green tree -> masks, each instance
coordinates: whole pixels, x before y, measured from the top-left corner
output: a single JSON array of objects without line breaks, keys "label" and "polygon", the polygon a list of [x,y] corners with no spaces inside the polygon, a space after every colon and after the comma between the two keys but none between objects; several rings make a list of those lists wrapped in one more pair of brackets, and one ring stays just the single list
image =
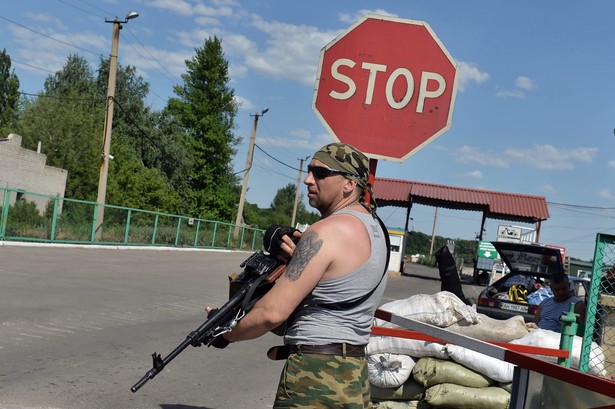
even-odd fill
[{"label": "green tree", "polygon": [[11,71],[11,59],[4,48],[0,54],[0,135],[4,135],[10,131],[12,126],[14,126],[19,114],[19,103],[20,99],[19,88],[19,80],[13,69]]},{"label": "green tree", "polygon": [[100,159],[104,112],[103,99],[96,97],[93,73],[90,66],[82,57],[70,55],[63,69],[46,79],[43,92],[26,102],[18,126],[18,131],[23,137],[23,146],[34,150],[40,140],[42,149],[47,156],[49,165],[68,170],[66,197],[88,200],[94,200],[96,196]]},{"label": "green tree", "polygon": [[[247,204],[244,210],[244,215],[246,222],[250,225],[265,229],[273,224],[290,225],[295,201],[296,185],[289,184],[278,190],[271,203],[269,209],[259,209],[257,205]],[[307,224],[312,224],[320,218],[319,214],[307,210],[303,201],[303,194],[300,192],[297,205],[296,223]]]},{"label": "green tree", "polygon": [[168,111],[176,117],[177,123],[184,131],[193,160],[186,184],[188,188],[183,197],[188,212],[200,217],[231,221],[236,213],[240,190],[237,176],[233,173],[232,162],[238,140],[233,133],[235,125],[234,121],[237,111],[237,105],[234,99],[234,90],[227,85],[229,81],[228,70],[228,63],[225,59],[220,39],[214,37],[206,40],[201,48],[197,48],[195,56],[190,60],[186,60],[187,73],[182,76],[183,84],[173,87],[177,98],[169,98]]},{"label": "green tree", "polygon": [[172,213],[177,207],[180,200],[177,194],[162,171],[158,169],[144,167],[136,153],[127,145],[118,142],[114,145],[115,159],[110,164],[110,171],[114,176],[108,182],[108,198],[107,202],[116,205],[134,208],[160,211]]}]

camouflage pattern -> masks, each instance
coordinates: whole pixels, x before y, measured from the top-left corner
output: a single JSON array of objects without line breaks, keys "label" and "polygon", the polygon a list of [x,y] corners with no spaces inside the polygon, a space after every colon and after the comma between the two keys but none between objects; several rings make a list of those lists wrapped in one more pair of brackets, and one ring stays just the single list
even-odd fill
[{"label": "camouflage pattern", "polygon": [[351,145],[342,143],[332,143],[322,147],[313,155],[313,159],[319,160],[331,168],[331,169],[350,173],[350,175],[345,175],[348,179],[356,181],[361,188],[369,193],[370,200],[369,204],[364,203],[362,195],[361,199],[361,203],[366,205],[374,216],[377,205],[369,179],[369,160],[366,155]]},{"label": "camouflage pattern", "polygon": [[314,154],[313,158],[322,162],[332,169],[353,174],[347,178],[354,180],[364,189],[367,185],[369,174],[369,160],[364,154],[352,146],[347,144],[339,143],[333,143],[324,146]]},{"label": "camouflage pattern", "polygon": [[303,354],[291,354],[288,358],[284,369],[281,375],[273,409],[288,408],[335,408],[358,409],[368,408],[370,395],[367,365],[367,360],[363,358],[301,353]]}]

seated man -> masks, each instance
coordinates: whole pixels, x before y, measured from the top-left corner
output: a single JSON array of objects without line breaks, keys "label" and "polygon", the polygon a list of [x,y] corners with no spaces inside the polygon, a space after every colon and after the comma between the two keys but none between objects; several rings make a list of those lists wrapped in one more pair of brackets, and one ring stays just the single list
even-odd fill
[{"label": "seated man", "polygon": [[560,320],[561,315],[569,311],[571,303],[575,303],[574,313],[578,314],[577,321],[577,325],[583,325],[585,321],[586,305],[580,297],[572,295],[569,288],[569,282],[568,277],[564,274],[558,273],[551,276],[550,281],[550,287],[553,294],[553,298],[548,298],[542,301],[534,318],[534,322],[542,329],[551,330],[557,332],[561,332],[562,323]]}]

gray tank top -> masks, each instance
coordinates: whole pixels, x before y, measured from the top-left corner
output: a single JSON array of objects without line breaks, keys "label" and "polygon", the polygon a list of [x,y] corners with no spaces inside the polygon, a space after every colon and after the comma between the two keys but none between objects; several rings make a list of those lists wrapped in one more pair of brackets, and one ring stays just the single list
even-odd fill
[{"label": "gray tank top", "polygon": [[[351,210],[343,209],[334,214],[349,214],[359,219],[364,225],[369,234],[371,246],[371,253],[369,259],[356,270],[340,277],[328,280],[321,280],[294,313],[292,322],[286,332],[284,343],[298,345],[320,345],[343,342],[356,345],[368,344],[374,313],[380,303],[386,285],[387,277],[384,273],[388,250],[385,243],[385,237],[379,222],[370,215]],[[349,308],[335,309],[321,304],[342,303],[359,299],[375,289],[366,300]],[[352,251],[351,247],[346,251]]]}]

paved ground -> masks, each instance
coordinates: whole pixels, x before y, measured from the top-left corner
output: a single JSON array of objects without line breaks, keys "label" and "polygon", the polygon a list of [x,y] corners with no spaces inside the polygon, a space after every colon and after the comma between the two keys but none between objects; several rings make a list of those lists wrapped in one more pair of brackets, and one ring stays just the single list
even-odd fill
[{"label": "paved ground", "polygon": [[[150,408],[155,409],[270,408],[282,363],[268,360],[264,354],[270,346],[279,343],[279,338],[270,334],[257,340],[232,345],[225,350],[190,347],[136,394],[129,389],[152,366],[150,355],[155,351],[165,356],[204,321],[203,305],[220,305],[227,300],[227,274],[239,270],[239,265],[250,253],[137,249],[114,249],[14,246],[5,243],[0,250],[0,409]],[[412,264],[407,270],[409,275],[389,274],[389,282],[383,303],[421,293],[434,293],[440,289],[437,270]],[[478,293],[479,287],[464,285],[466,296],[473,299]]]}]

